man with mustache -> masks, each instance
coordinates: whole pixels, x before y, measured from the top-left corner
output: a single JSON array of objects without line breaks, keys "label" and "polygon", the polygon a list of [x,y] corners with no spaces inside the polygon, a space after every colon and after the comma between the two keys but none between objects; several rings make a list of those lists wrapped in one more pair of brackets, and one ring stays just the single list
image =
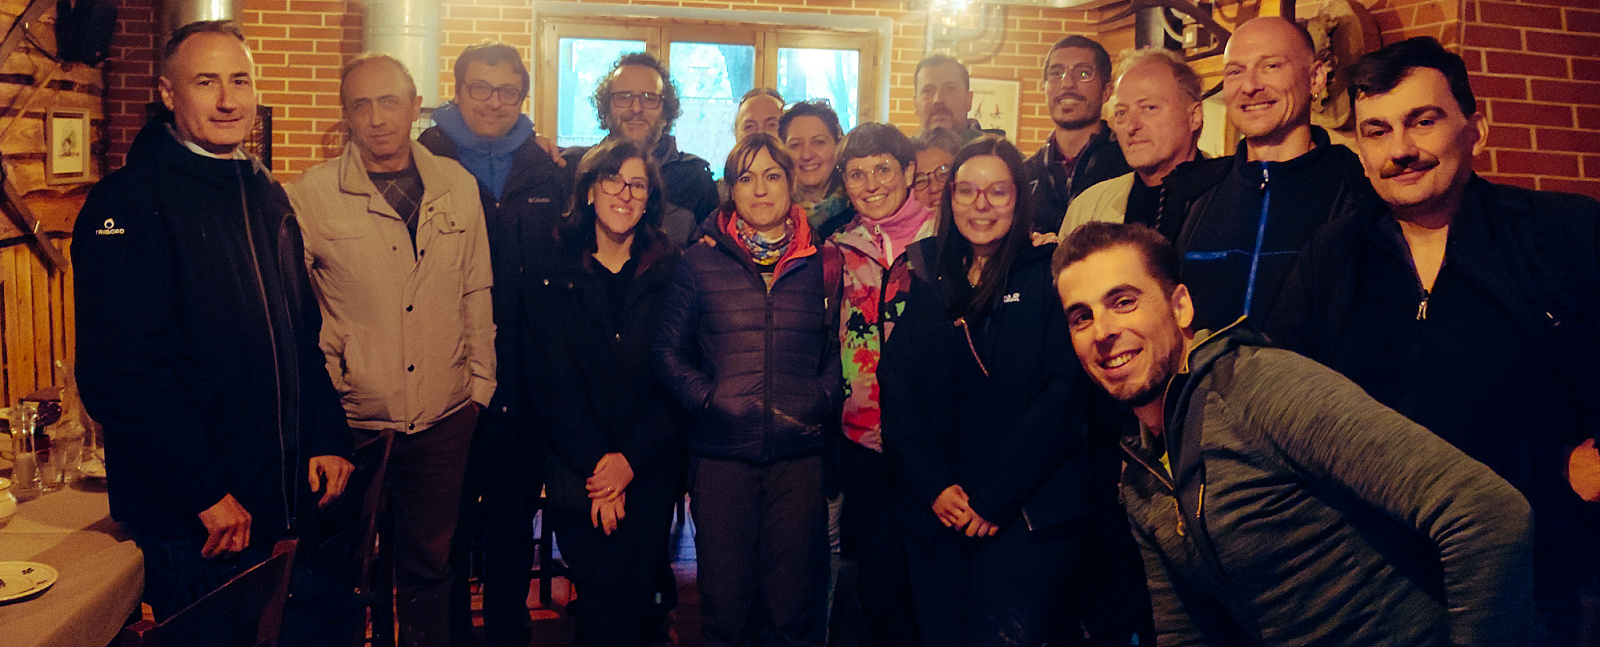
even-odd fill
[{"label": "man with mustache", "polygon": [[1370,191],[1355,153],[1331,143],[1325,131],[1310,124],[1311,103],[1325,91],[1328,66],[1318,58],[1309,35],[1298,24],[1280,17],[1260,17],[1241,25],[1226,44],[1221,94],[1229,121],[1244,137],[1234,155],[1181,165],[1164,180],[1167,195],[1161,218],[1181,228],[1175,242],[1183,255],[1183,276],[1192,291],[1201,328],[1217,329],[1249,314],[1253,326],[1270,314],[1283,279],[1300,250],[1319,226],[1351,208],[1357,198]]},{"label": "man with mustache", "polygon": [[1035,232],[1057,233],[1070,203],[1089,186],[1129,173],[1130,169],[1112,131],[1102,119],[1102,108],[1112,81],[1112,66],[1109,54],[1098,42],[1083,36],[1069,36],[1056,42],[1045,59],[1041,84],[1047,100],[1049,113],[1056,126],[1047,142],[1026,163],[1035,212],[1034,227]]},{"label": "man with mustache", "polygon": [[1600,352],[1600,204],[1591,198],[1491,184],[1472,173],[1472,157],[1483,148],[1488,127],[1473,98],[1465,63],[1429,37],[1400,41],[1359,60],[1350,75],[1360,158],[1379,198],[1319,231],[1289,276],[1268,330],[1275,340],[1345,374],[1380,402],[1419,422],[1499,474],[1525,495],[1535,512],[1535,602],[1553,637],[1539,645],[1577,645],[1580,588],[1593,573],[1597,514],[1582,498],[1595,498],[1600,486],[1577,479],[1596,459],[1590,408],[1600,385],[1593,374]]},{"label": "man with mustache", "polygon": [[309,169],[288,186],[290,200],[305,232],[305,260],[324,321],[320,337],[327,370],[342,396],[347,420],[359,442],[394,433],[385,483],[395,531],[386,543],[395,560],[396,613],[402,645],[449,645],[446,605],[451,582],[448,555],[457,519],[470,442],[479,416],[495,391],[495,328],[492,315],[490,251],[476,179],[457,162],[431,153],[409,135],[422,105],[414,81],[401,62],[387,55],[366,55],[349,62],[341,71],[340,104],[351,137],[340,157]]},{"label": "man with mustache", "polygon": [[[675,138],[670,134],[681,109],[677,91],[665,66],[650,53],[636,52],[623,55],[597,86],[592,97],[599,122],[609,136],[629,139],[651,153],[661,172],[668,204],[688,211],[694,224],[670,213],[663,218],[662,230],[676,242],[685,243],[693,232],[693,225],[703,221],[720,203],[717,186],[712,176],[708,162],[677,147]],[[562,154],[574,172],[589,146],[566,148]]]},{"label": "man with mustache", "polygon": [[1164,179],[1177,165],[1199,158],[1196,144],[1203,121],[1201,105],[1202,86],[1200,77],[1179,54],[1167,50],[1149,48],[1126,54],[1122,64],[1124,71],[1118,80],[1112,98],[1110,126],[1126,160],[1135,171],[1090,187],[1070,203],[1058,236],[1062,239],[1080,224],[1093,220],[1146,224],[1170,238],[1176,236],[1175,225],[1160,218],[1160,206],[1165,194]]},{"label": "man with mustache", "polygon": [[1530,592],[1530,509],[1521,495],[1501,477],[1416,423],[1377,402],[1349,379],[1298,354],[1270,347],[1261,336],[1237,324],[1216,332],[1194,330],[1195,305],[1178,278],[1178,255],[1164,237],[1141,225],[1091,222],[1075,230],[1056,250],[1052,266],[1075,352],[1090,378],[1138,418],[1139,432],[1124,437],[1120,497],[1144,558],[1158,645],[1356,645],[1378,647],[1466,645],[1504,647],[1528,645],[1534,622]]},{"label": "man with mustache", "polygon": [[933,54],[919,61],[914,71],[914,109],[921,125],[921,134],[925,135],[937,129],[949,130],[964,144],[987,133],[1005,137],[1004,130],[983,128],[977,120],[968,117],[972,107],[973,93],[970,88],[970,75],[965,65],[955,58],[941,54]]}]

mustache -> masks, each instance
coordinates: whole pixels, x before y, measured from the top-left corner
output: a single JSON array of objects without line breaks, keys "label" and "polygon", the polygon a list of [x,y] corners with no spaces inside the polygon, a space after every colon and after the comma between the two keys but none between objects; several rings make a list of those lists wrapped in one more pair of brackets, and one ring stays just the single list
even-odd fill
[{"label": "mustache", "polygon": [[1417,172],[1426,171],[1435,167],[1439,164],[1439,160],[1436,156],[1423,152],[1389,160],[1379,170],[1380,179],[1388,179],[1407,172]]},{"label": "mustache", "polygon": [[1057,102],[1068,99],[1073,99],[1079,101],[1086,102],[1087,98],[1080,94],[1070,91],[1066,91],[1052,97],[1052,102]]}]

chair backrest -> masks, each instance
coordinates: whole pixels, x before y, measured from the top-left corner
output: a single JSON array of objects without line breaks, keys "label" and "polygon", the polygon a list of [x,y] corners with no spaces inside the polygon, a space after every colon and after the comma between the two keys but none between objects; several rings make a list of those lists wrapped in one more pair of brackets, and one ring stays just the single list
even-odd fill
[{"label": "chair backrest", "polygon": [[218,647],[276,647],[282,623],[284,606],[288,594],[297,540],[287,539],[277,542],[270,558],[234,577],[214,591],[160,623],[144,620],[124,628],[119,636],[122,647],[158,647],[178,645],[204,645]]}]

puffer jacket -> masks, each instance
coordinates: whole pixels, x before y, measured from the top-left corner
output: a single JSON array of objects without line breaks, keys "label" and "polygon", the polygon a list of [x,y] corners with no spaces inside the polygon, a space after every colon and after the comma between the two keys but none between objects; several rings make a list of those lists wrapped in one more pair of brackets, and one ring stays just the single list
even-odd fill
[{"label": "puffer jacket", "polygon": [[662,323],[652,349],[658,378],[669,384],[678,403],[696,416],[687,439],[692,456],[745,462],[760,465],[818,454],[823,450],[823,422],[835,412],[841,398],[838,339],[828,321],[823,286],[823,266],[800,207],[790,211],[795,239],[773,269],[774,277],[770,290],[745,248],[728,233],[732,211],[718,211],[715,231],[685,251],[664,300]]},{"label": "puffer jacket", "polygon": [[1237,324],[1204,339],[1188,353],[1189,373],[1180,373],[1167,389],[1165,432],[1123,439],[1128,461],[1120,489],[1145,561],[1159,646],[1206,645],[1518,646],[1532,644],[1531,528],[1529,505],[1510,484],[1421,426],[1384,407],[1343,376],[1298,354],[1263,346],[1265,341]]}]

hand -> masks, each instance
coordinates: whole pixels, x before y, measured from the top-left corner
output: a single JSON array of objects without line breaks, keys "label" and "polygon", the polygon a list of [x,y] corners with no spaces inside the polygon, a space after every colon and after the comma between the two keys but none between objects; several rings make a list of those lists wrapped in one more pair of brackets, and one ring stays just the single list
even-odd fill
[{"label": "hand", "polygon": [[227,494],[219,502],[197,515],[208,532],[208,538],[202,549],[202,557],[208,559],[224,553],[237,553],[249,546],[251,516],[231,494]]},{"label": "hand", "polygon": [[341,495],[354,468],[350,462],[342,457],[334,455],[315,456],[309,460],[308,479],[310,490],[314,493],[323,490],[322,485],[326,478],[326,489],[317,507],[324,507]]},{"label": "hand", "polygon": [[973,511],[970,522],[966,527],[964,533],[969,537],[991,537],[998,533],[998,526],[984,519]]},{"label": "hand", "polygon": [[552,140],[545,136],[535,135],[535,143],[542,149],[554,160],[558,167],[564,167],[568,164],[562,156],[559,148]]},{"label": "hand", "polygon": [[1587,439],[1569,454],[1568,475],[1569,483],[1573,490],[1584,500],[1590,502],[1600,501],[1600,454],[1593,439]]},{"label": "hand", "polygon": [[959,484],[948,487],[938,495],[932,506],[934,514],[946,527],[959,528],[967,524],[973,514],[968,504],[968,496]]},{"label": "hand", "polygon": [[1048,244],[1059,242],[1057,233],[1049,232],[1031,232],[1030,235],[1032,241],[1032,245],[1036,247]]},{"label": "hand", "polygon": [[616,530],[620,521],[625,518],[625,493],[620,493],[614,497],[607,499],[591,499],[591,522],[594,527],[602,529],[605,534],[609,536],[612,532]]},{"label": "hand", "polygon": [[604,455],[597,464],[593,475],[586,480],[586,488],[591,499],[610,498],[622,495],[634,476],[634,472],[624,455],[618,452],[612,452]]}]

